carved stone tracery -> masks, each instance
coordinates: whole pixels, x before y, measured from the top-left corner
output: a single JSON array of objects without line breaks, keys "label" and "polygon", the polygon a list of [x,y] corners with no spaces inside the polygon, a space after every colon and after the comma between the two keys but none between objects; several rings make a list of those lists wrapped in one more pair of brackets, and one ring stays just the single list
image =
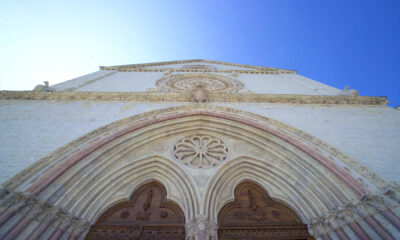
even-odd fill
[{"label": "carved stone tracery", "polygon": [[198,64],[193,64],[191,65],[187,65],[181,67],[184,69],[217,69],[216,67],[208,65]]},{"label": "carved stone tracery", "polygon": [[[323,231],[323,233],[326,233],[331,231],[341,225],[336,224],[333,224],[336,219],[333,219],[332,215],[327,215],[326,220],[327,221],[332,222],[332,227],[326,228],[330,231]],[[248,200],[250,203],[249,207],[252,209],[258,209],[259,207],[256,200],[256,204],[251,204],[251,199],[250,195],[254,195],[253,191],[251,189],[247,194]],[[255,215],[256,217],[250,220],[257,221],[257,219],[259,219],[261,218],[256,216],[258,215]],[[278,214],[274,214],[274,212],[271,212],[271,215],[280,215]],[[160,212],[160,216],[165,216],[165,214],[161,214]],[[376,206],[382,206],[382,204],[380,204]],[[343,212],[338,212],[338,214],[341,214]],[[253,205],[255,207],[250,207]],[[264,216],[260,215],[263,216],[261,217],[265,217],[265,214]],[[353,213],[354,213],[353,209],[352,212]],[[318,235],[314,235],[315,237]],[[327,225],[329,224],[324,224]],[[258,216],[260,216],[259,214]],[[250,217],[248,218],[250,219]]]},{"label": "carved stone tracery", "polygon": [[195,135],[187,137],[180,140],[174,145],[173,152],[175,158],[180,161],[184,163],[185,165],[202,168],[209,168],[217,165],[226,159],[228,154],[228,148],[224,142],[218,138],[207,135]]},{"label": "carved stone tracery", "polygon": [[158,80],[156,84],[163,92],[174,92],[187,93],[193,91],[196,87],[200,85],[204,86],[204,90],[208,92],[219,93],[236,93],[243,89],[244,87],[243,83],[235,79],[219,75],[207,74],[179,74],[177,75],[167,76]]}]

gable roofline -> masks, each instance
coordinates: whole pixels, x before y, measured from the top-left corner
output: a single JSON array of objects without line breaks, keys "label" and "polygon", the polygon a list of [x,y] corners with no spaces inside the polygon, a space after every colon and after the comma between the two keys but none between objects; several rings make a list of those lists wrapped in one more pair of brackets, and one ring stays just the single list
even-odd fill
[{"label": "gable roofline", "polygon": [[172,61],[154,62],[138,64],[119,65],[111,66],[100,66],[99,69],[102,70],[122,70],[133,69],[131,70],[138,69],[159,66],[176,64],[180,64],[197,62],[214,64],[218,64],[237,67],[248,68],[254,69],[254,71],[281,71],[293,73],[297,73],[297,71],[295,70],[290,70],[278,68],[266,67],[249,65],[245,64],[241,64],[226,62],[212,60],[198,59],[192,59],[188,60],[178,60]]}]

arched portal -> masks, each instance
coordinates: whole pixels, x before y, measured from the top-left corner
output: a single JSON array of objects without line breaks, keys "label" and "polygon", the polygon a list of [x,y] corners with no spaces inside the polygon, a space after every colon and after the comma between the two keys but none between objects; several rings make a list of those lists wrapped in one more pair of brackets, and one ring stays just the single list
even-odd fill
[{"label": "arched portal", "polygon": [[[32,239],[84,239],[92,225],[96,225],[103,214],[111,207],[128,200],[143,184],[153,181],[161,182],[167,193],[166,199],[171,200],[178,205],[184,214],[186,239],[216,239],[218,228],[218,213],[228,203],[234,201],[234,190],[242,182],[251,180],[266,190],[271,198],[285,203],[307,224],[310,234],[316,238],[348,239],[358,235],[363,239],[388,239],[400,236],[399,203],[399,191],[374,175],[338,150],[307,134],[277,121],[242,111],[209,105],[190,105],[154,111],[120,120],[98,129],[66,145],[35,163],[6,182],[0,190],[0,239],[21,239],[26,236]],[[212,155],[216,147],[202,148],[210,140],[217,143],[220,155],[214,158],[217,162],[209,165],[193,161],[186,161],[181,151],[201,150],[207,157]],[[183,147],[179,144],[189,139],[196,141],[195,145]]]},{"label": "arched portal", "polygon": [[241,239],[239,240],[258,239],[312,239],[307,230],[307,225],[303,224],[299,216],[292,210],[284,204],[271,199],[263,189],[254,183],[246,181],[238,185],[235,190],[235,200],[225,205],[221,210],[218,216],[218,240],[224,240]]},{"label": "arched portal", "polygon": [[166,200],[166,191],[164,187],[157,182],[150,182],[137,189],[130,199],[119,203],[106,210],[98,220],[91,228],[86,238],[87,240],[114,239],[152,239],[175,240],[181,240],[185,239],[185,231],[184,226],[185,220],[183,212],[175,203]]}]

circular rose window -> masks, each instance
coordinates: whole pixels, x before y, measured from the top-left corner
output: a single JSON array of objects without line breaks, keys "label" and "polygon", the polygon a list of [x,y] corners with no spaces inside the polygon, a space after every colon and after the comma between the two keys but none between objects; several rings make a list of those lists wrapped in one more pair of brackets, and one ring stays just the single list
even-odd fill
[{"label": "circular rose window", "polygon": [[243,84],[238,80],[223,76],[219,75],[207,74],[180,74],[176,75],[165,77],[157,81],[156,85],[164,91],[175,92],[189,92],[196,88],[195,87],[200,85],[204,87],[206,91],[211,92],[219,92],[234,93],[239,91],[243,89]]}]

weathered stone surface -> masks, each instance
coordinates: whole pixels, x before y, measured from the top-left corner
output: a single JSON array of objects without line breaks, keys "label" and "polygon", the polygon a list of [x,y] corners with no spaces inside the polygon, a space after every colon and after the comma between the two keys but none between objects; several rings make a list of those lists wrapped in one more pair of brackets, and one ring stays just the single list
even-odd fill
[{"label": "weathered stone surface", "polygon": [[[222,208],[236,206],[235,197],[246,204],[250,222],[270,218],[257,211],[264,202],[259,196],[269,196],[278,207],[278,201],[290,208],[287,212],[298,216],[296,222],[300,226],[287,235],[305,234],[306,224],[311,235],[318,239],[400,239],[400,179],[398,174],[400,150],[400,112],[386,106],[386,98],[356,96],[297,75],[296,71],[201,60],[103,67],[100,71],[51,87],[56,92],[24,91],[0,91],[0,178],[4,181],[0,190],[0,239],[84,239],[90,228],[110,207],[125,203],[146,184],[157,183],[170,206],[182,211],[185,227],[180,223],[180,234],[191,240],[218,240],[218,217]],[[243,192],[236,196],[235,191],[244,181],[262,195]],[[144,212],[153,197],[161,196],[149,189],[142,199]],[[248,234],[224,223],[225,234]],[[286,229],[273,231],[266,224],[264,234],[278,234]],[[138,221],[150,220],[150,215],[138,214]],[[167,217],[166,212],[160,211],[156,219]],[[118,212],[117,218],[127,216]],[[231,221],[238,216],[230,214]]]},{"label": "weathered stone surface", "polygon": [[[0,151],[3,168],[0,171],[2,182],[38,159],[81,136],[102,126],[123,118],[155,109],[167,108],[173,106],[185,105],[189,103],[171,103],[163,102],[157,103],[117,102],[97,101],[93,102],[79,101],[0,101],[1,121],[0,128],[2,129]],[[262,104],[240,103],[233,104],[223,103],[213,103],[212,105],[230,106],[236,109],[241,109],[281,121],[320,139],[341,150],[354,159],[365,165],[390,181],[400,182],[397,170],[400,166],[398,159],[400,154],[399,145],[400,125],[399,112],[389,107],[384,106],[302,105],[278,104]]]},{"label": "weathered stone surface", "polygon": [[[173,93],[169,92],[165,93],[153,92],[135,92],[131,93],[119,92],[45,92],[20,91],[0,91],[0,100],[50,100],[73,101],[139,101],[160,102],[164,101],[175,102],[192,102],[192,93]],[[384,105],[388,103],[385,97],[341,96],[317,95],[298,95],[276,94],[257,94],[249,93],[235,94],[213,93],[211,92],[207,94],[207,102],[234,102],[269,103],[281,103],[304,104],[325,104],[334,105],[338,104],[343,105]]]}]

